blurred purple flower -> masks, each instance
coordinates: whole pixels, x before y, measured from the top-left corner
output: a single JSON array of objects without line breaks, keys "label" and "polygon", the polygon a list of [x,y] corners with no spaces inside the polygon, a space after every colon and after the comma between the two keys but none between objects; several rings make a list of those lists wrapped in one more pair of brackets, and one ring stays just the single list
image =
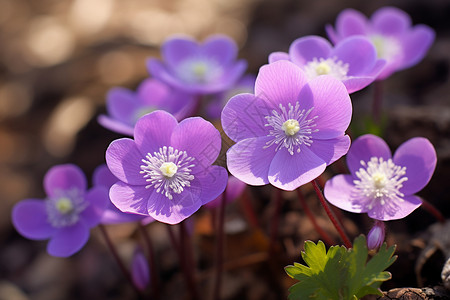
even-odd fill
[{"label": "blurred purple flower", "polygon": [[[109,200],[106,208],[102,216],[100,223],[103,224],[115,224],[131,222],[143,221],[143,224],[151,223],[154,219],[150,217],[129,213],[125,213],[121,211]],[[93,177],[93,182],[94,186],[100,186],[105,187],[109,192],[109,190],[113,184],[119,181],[111,172],[105,164],[104,164],[97,167],[94,172]]]},{"label": "blurred purple flower", "polygon": [[137,247],[133,255],[131,269],[131,277],[134,284],[140,291],[145,291],[150,281],[150,272],[148,262],[141,249]]},{"label": "blurred purple flower", "polygon": [[427,139],[419,137],[413,138],[402,144],[392,156],[388,146],[382,138],[368,134],[355,139],[347,155],[347,163],[352,175],[338,175],[325,182],[324,194],[327,200],[334,205],[344,210],[357,213],[367,213],[370,218],[384,221],[400,219],[408,215],[423,203],[421,199],[413,194],[421,190],[429,181],[434,171],[437,159],[434,147]]},{"label": "blurred purple flower", "polygon": [[412,27],[410,16],[406,12],[394,7],[383,7],[374,12],[369,21],[361,12],[351,9],[346,9],[339,14],[336,23],[336,30],[329,24],[326,28],[329,37],[335,44],[349,36],[358,35],[366,36],[372,41],[376,48],[378,57],[386,60],[386,65],[378,76],[379,80],[387,78],[393,73],[400,70],[408,68],[418,63],[423,58],[433,42],[435,37],[435,32],[428,26],[421,24]]},{"label": "blurred purple flower", "polygon": [[149,72],[155,77],[176,88],[192,94],[210,94],[224,91],[232,86],[242,75],[247,67],[247,63],[243,60],[236,61],[238,49],[234,41],[225,36],[219,35],[209,36],[201,45],[189,37],[174,37],[166,41],[162,46],[162,61],[158,59],[154,58],[149,59],[147,64]]},{"label": "blurred purple flower", "polygon": [[352,93],[362,89],[374,81],[385,65],[386,61],[382,59],[377,59],[376,49],[373,45],[367,38],[360,36],[349,37],[338,42],[334,48],[326,39],[318,36],[306,36],[296,40],[290,45],[289,53],[279,52],[272,53],[269,57],[269,63],[279,60],[289,60],[302,68],[305,72],[308,79],[313,79],[321,75],[330,75],[343,82],[347,89],[348,93]]},{"label": "blurred purple flower", "polygon": [[254,88],[256,77],[257,76],[249,74],[244,76],[229,89],[223,92],[213,95],[210,103],[206,108],[206,112],[209,117],[213,119],[220,119],[221,113],[228,100],[234,96],[241,93],[252,93],[254,90]]},{"label": "blurred purple flower", "polygon": [[227,151],[227,166],[232,175],[249,185],[263,185],[269,183],[283,190],[293,190],[319,176],[328,165],[347,153],[350,143],[350,138],[344,134],[351,120],[352,110],[350,98],[345,87],[341,82],[329,75],[320,76],[309,81],[303,71],[291,62],[283,60],[261,67],[255,83],[255,94],[241,94],[231,98],[222,113],[222,125],[226,134],[236,143]]},{"label": "blurred purple flower", "polygon": [[369,232],[367,236],[367,245],[369,250],[375,250],[379,248],[383,243],[385,238],[385,225],[383,221],[375,220],[375,224]]},{"label": "blurred purple flower", "polygon": [[193,96],[170,87],[157,79],[150,78],[143,81],[138,87],[136,92],[123,88],[117,87],[110,90],[107,95],[107,102],[106,104],[108,115],[99,115],[98,122],[104,127],[115,132],[132,136],[135,123],[143,115],[156,110],[165,110],[172,114],[179,120],[180,120],[192,114],[196,106],[196,100]]},{"label": "blurred purple flower", "polygon": [[219,131],[210,123],[199,117],[188,118],[178,123],[174,117],[165,111],[156,111],[142,117],[136,124],[134,131],[134,139],[124,138],[113,141],[106,151],[106,158],[107,164],[112,173],[120,180],[110,188],[110,199],[121,211],[150,216],[157,220],[165,223],[174,224],[178,223],[190,216],[204,204],[214,199],[224,191],[227,182],[228,174],[223,167],[211,165],[218,157],[221,147],[221,139]]},{"label": "blurred purple flower", "polygon": [[26,199],[16,204],[12,211],[12,222],[18,232],[25,237],[34,240],[42,240],[49,239],[47,250],[51,256],[67,257],[79,251],[88,241],[90,228],[98,225],[108,201],[108,191],[103,187],[95,187],[87,191],[87,181],[85,176],[78,166],[70,164],[53,166],[46,174],[44,180],[44,186],[47,196],[46,200],[36,199]]},{"label": "blurred purple flower", "polygon": [[[246,184],[240,180],[233,176],[229,176],[225,194],[225,201],[228,203],[233,201],[239,197],[243,192],[246,186]],[[205,204],[205,206],[211,209],[216,207],[220,205],[220,201],[223,194],[218,197],[212,201]]]}]

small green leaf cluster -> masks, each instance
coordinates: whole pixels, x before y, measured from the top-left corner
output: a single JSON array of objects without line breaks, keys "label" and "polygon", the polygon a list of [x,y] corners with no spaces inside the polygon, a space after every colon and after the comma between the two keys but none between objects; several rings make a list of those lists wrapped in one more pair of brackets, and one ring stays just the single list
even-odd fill
[{"label": "small green leaf cluster", "polygon": [[310,240],[305,242],[305,249],[301,254],[307,266],[298,263],[285,267],[286,273],[291,277],[299,281],[289,288],[289,299],[348,300],[354,300],[370,294],[383,295],[379,289],[381,283],[391,278],[391,274],[385,270],[396,260],[397,256],[392,256],[395,250],[395,246],[387,247],[386,243],[383,244],[378,252],[368,261],[368,250],[365,237],[362,235],[354,239],[353,248],[349,249],[343,246],[331,246],[327,253],[324,243],[320,241],[316,244]]}]

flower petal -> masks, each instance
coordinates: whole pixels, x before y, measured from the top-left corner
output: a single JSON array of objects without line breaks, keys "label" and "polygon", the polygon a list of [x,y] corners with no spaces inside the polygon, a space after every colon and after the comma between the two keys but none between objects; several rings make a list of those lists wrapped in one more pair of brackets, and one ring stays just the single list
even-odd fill
[{"label": "flower petal", "polygon": [[308,118],[318,117],[313,121],[317,126],[313,128],[319,131],[311,133],[314,139],[327,139],[336,138],[342,136],[350,123],[352,115],[352,104],[348,93],[343,83],[331,76],[323,75],[325,76],[319,76],[311,80],[302,90],[299,96],[301,109],[308,110],[313,107],[313,109]]},{"label": "flower petal", "polygon": [[161,51],[164,62],[168,65],[170,69],[175,70],[179,67],[180,63],[186,59],[191,57],[195,55],[199,52],[199,46],[197,42],[191,38],[187,37],[174,37],[176,38],[171,38],[165,41],[162,46]]},{"label": "flower petal", "polygon": [[80,216],[83,220],[86,225],[90,228],[98,225],[107,207],[110,202],[109,195],[109,188],[101,186],[96,186],[98,187],[94,187],[87,192],[85,196],[85,201],[90,204],[81,212]]},{"label": "flower petal", "polygon": [[47,245],[47,251],[50,255],[58,257],[67,257],[72,255],[77,252],[85,245],[89,238],[89,228],[82,222],[78,222],[71,226],[61,228],[57,231],[55,233]]},{"label": "flower petal", "polygon": [[270,130],[265,126],[266,122],[265,116],[271,115],[273,108],[270,103],[268,103],[262,99],[250,94],[240,94],[231,98],[222,111],[221,120],[223,129],[227,135],[229,137],[234,141],[238,141],[247,138],[266,136]]},{"label": "flower petal", "polygon": [[428,139],[420,137],[416,137],[408,140],[399,147],[394,154],[393,161],[395,164],[406,168],[406,172],[405,176],[409,179],[403,183],[403,187],[399,190],[406,195],[414,194],[424,188],[431,178],[435,169],[437,161],[436,151]]},{"label": "flower petal", "polygon": [[117,133],[122,134],[129,136],[133,136],[134,131],[134,127],[121,122],[117,120],[105,115],[99,115],[97,119],[98,123],[107,129]]},{"label": "flower petal", "polygon": [[416,64],[421,60],[422,60],[426,53],[429,49],[434,41],[435,37],[435,33],[433,29],[425,25],[417,25],[409,32],[400,37],[403,48],[403,55],[402,62],[398,69],[404,69],[412,66]]},{"label": "flower petal", "polygon": [[338,15],[336,23],[336,32],[340,35],[340,39],[350,36],[355,35],[365,35],[367,32],[367,23],[368,21],[365,15],[360,12],[353,9],[345,9]]},{"label": "flower petal", "polygon": [[284,52],[274,52],[270,54],[269,55],[268,60],[269,64],[275,62],[275,61],[284,60],[290,60],[290,57],[288,53]]},{"label": "flower petal", "polygon": [[200,182],[195,178],[191,183],[190,187],[184,189],[181,194],[173,194],[173,199],[169,199],[165,196],[157,192],[153,192],[148,199],[148,215],[161,222],[169,224],[177,224],[190,216],[200,208],[202,204],[200,197],[201,195],[201,189]]},{"label": "flower petal", "polygon": [[108,92],[107,97],[107,110],[109,114],[112,118],[122,122],[131,126],[134,122],[135,114],[139,104],[138,99],[134,92],[124,88],[113,88]]},{"label": "flower petal", "polygon": [[38,199],[27,199],[19,202],[13,207],[12,214],[12,222],[17,231],[23,236],[29,239],[38,240],[48,239],[54,234],[55,229],[48,221],[48,219],[44,200]]},{"label": "flower petal", "polygon": [[332,50],[332,45],[325,39],[319,36],[306,36],[295,40],[291,45],[289,50],[290,60],[300,67],[311,61],[315,58],[328,58]]},{"label": "flower petal", "polygon": [[111,187],[109,195],[112,203],[120,210],[124,212],[139,214],[144,215],[148,215],[147,206],[148,199],[153,191],[153,189],[146,189],[145,186],[132,186],[122,182],[118,182]]},{"label": "flower petal", "polygon": [[269,183],[268,175],[270,164],[276,153],[275,149],[275,145],[265,148],[267,142],[268,142],[273,138],[269,137],[260,137],[258,138],[250,138],[239,141],[239,142],[231,147],[227,152],[227,163],[228,169],[232,175],[244,182],[251,185],[264,185]]},{"label": "flower petal", "polygon": [[281,104],[287,108],[289,103],[294,105],[298,98],[301,90],[307,81],[306,76],[301,69],[290,61],[281,60],[261,67],[255,83],[255,96],[259,97],[270,104],[271,107],[277,107]]},{"label": "flower petal", "polygon": [[350,171],[353,175],[361,168],[361,161],[368,162],[373,157],[381,157],[385,160],[392,158],[391,152],[388,146],[385,141],[381,138],[377,136],[369,134],[366,134],[354,140],[347,154],[347,164]]},{"label": "flower petal", "polygon": [[205,40],[201,47],[201,51],[203,55],[209,59],[211,59],[223,66],[226,66],[233,62],[237,55],[238,48],[236,44],[233,40],[228,37],[224,35],[213,35]]},{"label": "flower petal", "polygon": [[310,150],[319,157],[326,162],[327,166],[334,162],[347,153],[351,143],[350,139],[351,138],[347,135],[341,137],[333,139],[325,140],[314,140],[310,147]]},{"label": "flower petal", "polygon": [[354,187],[353,180],[354,180],[353,176],[340,174],[333,177],[327,181],[324,187],[324,195],[328,202],[329,202],[335,206],[346,211],[357,213],[362,213],[367,211],[366,207],[362,205],[356,205],[351,201],[351,197],[352,191]]},{"label": "flower petal", "polygon": [[401,219],[407,216],[411,213],[422,204],[422,200],[418,197],[414,195],[404,196],[403,199],[405,201],[393,203],[396,208],[389,212],[384,208],[386,207],[380,205],[375,207],[372,210],[368,211],[368,216],[371,218],[384,221],[394,220]]},{"label": "flower petal", "polygon": [[214,165],[206,169],[201,173],[195,174],[195,176],[198,180],[201,186],[201,193],[200,197],[203,205],[213,200],[223,193],[227,185],[228,179],[228,173],[225,168],[218,166]]},{"label": "flower petal", "polygon": [[49,169],[44,178],[44,187],[47,195],[51,197],[54,196],[58,196],[60,192],[68,190],[75,189],[83,193],[86,191],[87,185],[87,180],[82,170],[78,166],[71,164],[64,164],[62,165],[57,165]]},{"label": "flower petal", "polygon": [[371,21],[373,28],[376,32],[381,33],[387,35],[400,35],[404,33],[411,25],[411,20],[408,14],[402,10],[394,7],[383,7],[374,12],[371,17]]},{"label": "flower petal", "polygon": [[192,117],[181,121],[173,131],[170,144],[171,146],[180,151],[185,151],[191,157],[195,158],[195,167],[192,168],[192,174],[209,167],[217,158],[220,152],[221,146],[221,137],[219,131],[209,122],[200,117]]},{"label": "flower petal", "polygon": [[141,170],[142,161],[145,157],[139,150],[133,140],[126,138],[121,138],[123,139],[114,140],[109,146],[106,151],[106,160],[109,170],[120,180],[124,182],[136,185],[146,185],[146,180],[142,174],[140,174]]},{"label": "flower petal", "polygon": [[142,154],[144,154],[158,152],[160,147],[169,145],[172,133],[172,132],[178,124],[177,120],[170,113],[160,110],[159,110],[143,116],[139,119],[135,125],[134,138],[137,147]]},{"label": "flower petal", "polygon": [[303,145],[300,153],[296,153],[292,156],[285,148],[278,150],[270,165],[268,177],[271,184],[283,190],[292,191],[316,178],[323,173],[326,167],[326,163],[319,157],[311,151],[308,147]]},{"label": "flower petal", "polygon": [[360,36],[353,36],[340,41],[332,51],[331,55],[332,57],[336,56],[338,60],[342,61],[344,63],[348,64],[349,68],[347,75],[350,76],[367,75],[371,71],[374,66],[377,59],[377,55],[376,50],[372,43],[367,38]]},{"label": "flower petal", "polygon": [[112,185],[118,181],[118,178],[112,174],[106,164],[100,164],[94,171],[92,177],[93,185],[96,186],[101,186],[105,187],[109,189]]}]

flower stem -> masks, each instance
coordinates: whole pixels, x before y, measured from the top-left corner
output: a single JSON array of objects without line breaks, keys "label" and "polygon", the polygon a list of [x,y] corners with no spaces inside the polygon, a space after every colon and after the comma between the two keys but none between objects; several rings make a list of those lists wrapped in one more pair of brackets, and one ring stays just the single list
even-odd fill
[{"label": "flower stem", "polygon": [[269,253],[269,257],[272,257],[273,254],[275,254],[277,240],[278,238],[278,230],[281,211],[282,203],[282,191],[276,187],[275,192],[275,207],[273,213],[271,225],[270,230]]},{"label": "flower stem", "polygon": [[352,245],[348,237],[334,215],[328,204],[325,199],[316,181],[315,180],[311,181],[311,182],[318,197],[320,202],[324,208],[327,214],[334,226],[338,232],[346,247],[348,248],[352,248]]},{"label": "flower stem", "polygon": [[123,262],[118,254],[116,249],[110,238],[104,225],[100,224],[99,227],[100,231],[102,234],[109,249],[115,260],[117,264],[124,276],[136,292],[138,294],[139,298],[142,298],[142,294],[141,292],[135,285],[128,270],[125,266]]},{"label": "flower stem", "polygon": [[424,199],[421,199],[423,208],[429,212],[431,214],[442,224],[443,224],[447,221],[446,220],[445,218],[437,208],[429,202]]},{"label": "flower stem", "polygon": [[259,222],[254,209],[252,205],[248,189],[246,186],[240,200],[240,203],[241,207],[244,212],[249,223],[253,229],[260,228]]},{"label": "flower stem", "polygon": [[158,275],[152,241],[144,225],[140,222],[138,222],[138,227],[141,234],[146,245],[147,251],[148,263],[151,276],[150,275],[151,281],[153,294],[155,299],[159,299],[159,282]]},{"label": "flower stem", "polygon": [[185,225],[185,221],[180,223],[180,244],[179,242],[180,248],[180,258],[181,264],[187,285],[191,294],[192,299],[195,300],[201,299],[196,284],[194,276],[195,269],[194,268],[192,252],[189,236],[189,234]]},{"label": "flower stem", "polygon": [[309,208],[309,207],[303,194],[300,189],[299,187],[296,191],[301,204],[304,211],[310,220],[312,224],[315,229],[323,239],[325,243],[329,246],[334,245],[335,243],[333,239],[319,226],[315,217]]},{"label": "flower stem", "polygon": [[374,96],[372,106],[372,112],[373,120],[375,124],[380,125],[381,123],[382,99],[383,101],[383,81],[375,81],[374,84]]},{"label": "flower stem", "polygon": [[214,282],[213,295],[213,300],[219,300],[220,298],[223,268],[223,256],[224,240],[225,236],[224,231],[225,213],[226,199],[226,189],[225,189],[220,199],[220,203],[218,215],[216,242],[215,257],[216,261],[215,262],[216,270]]}]

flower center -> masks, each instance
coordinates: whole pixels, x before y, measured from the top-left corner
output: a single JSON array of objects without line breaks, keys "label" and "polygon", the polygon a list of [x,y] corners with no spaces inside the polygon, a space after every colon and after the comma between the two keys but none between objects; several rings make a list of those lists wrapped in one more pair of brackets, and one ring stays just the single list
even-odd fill
[{"label": "flower center", "polygon": [[80,214],[89,204],[84,199],[80,192],[76,189],[65,191],[58,191],[55,196],[50,198],[46,199],[46,209],[49,223],[54,227],[59,228],[72,225],[76,223],[79,219]]},{"label": "flower center", "polygon": [[368,209],[372,209],[376,205],[388,205],[388,211],[394,209],[396,206],[395,202],[398,201],[402,203],[404,194],[400,192],[404,182],[408,180],[408,178],[404,176],[406,173],[406,167],[397,166],[389,158],[386,162],[383,158],[373,157],[367,162],[361,161],[362,168],[361,168],[355,173],[359,180],[354,180],[355,188],[356,189],[354,195],[360,201],[364,202]]},{"label": "flower center", "polygon": [[221,69],[215,61],[208,59],[203,58],[199,58],[191,59],[187,59],[186,61],[182,62],[180,66],[177,70],[177,72],[181,79],[188,83],[207,83],[217,78],[222,73]]},{"label": "flower center", "polygon": [[156,192],[162,194],[172,201],[173,197],[173,193],[180,194],[184,191],[185,187],[190,187],[190,183],[194,179],[194,175],[191,175],[192,169],[196,164],[191,163],[196,159],[191,157],[184,151],[180,151],[170,146],[168,147],[164,146],[157,151],[152,154],[148,153],[142,161],[144,163],[141,167],[141,173],[149,184],[145,188],[154,188]]},{"label": "flower center", "polygon": [[321,75],[329,75],[333,76],[339,80],[344,80],[347,78],[347,74],[349,70],[349,66],[348,63],[343,63],[341,60],[337,61],[336,57],[331,58],[326,59],[322,58],[316,59],[318,58],[313,58],[313,60],[308,62],[304,67],[304,70],[308,79],[310,80],[315,78]]},{"label": "flower center", "polygon": [[372,42],[374,45],[377,53],[377,57],[381,59],[385,59],[390,61],[395,59],[399,55],[401,51],[401,47],[398,41],[394,38],[376,34],[369,37]]},{"label": "flower center", "polygon": [[273,127],[269,132],[268,136],[274,137],[263,147],[265,149],[273,145],[277,145],[276,150],[277,151],[282,148],[285,147],[292,156],[294,153],[294,147],[297,153],[300,153],[300,146],[303,144],[309,147],[312,143],[312,133],[318,131],[318,129],[312,129],[317,125],[313,123],[317,116],[309,117],[310,114],[314,107],[310,108],[308,111],[300,110],[298,101],[295,105],[296,106],[288,105],[288,111],[281,103],[279,106],[281,111],[273,110],[271,116],[266,116],[267,123],[264,125]]},{"label": "flower center", "polygon": [[170,178],[174,176],[177,172],[178,168],[173,162],[164,162],[159,169],[160,169],[161,172],[165,177]]}]

